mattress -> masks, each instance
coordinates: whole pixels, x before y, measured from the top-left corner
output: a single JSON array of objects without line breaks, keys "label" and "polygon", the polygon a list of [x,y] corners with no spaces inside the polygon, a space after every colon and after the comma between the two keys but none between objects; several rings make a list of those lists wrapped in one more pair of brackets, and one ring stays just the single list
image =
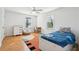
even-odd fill
[{"label": "mattress", "polygon": [[40,37],[46,40],[56,44],[62,47],[64,47],[69,44],[74,44],[75,42],[75,37],[72,33],[68,32],[61,32],[57,31],[57,32],[46,34],[45,34]]}]

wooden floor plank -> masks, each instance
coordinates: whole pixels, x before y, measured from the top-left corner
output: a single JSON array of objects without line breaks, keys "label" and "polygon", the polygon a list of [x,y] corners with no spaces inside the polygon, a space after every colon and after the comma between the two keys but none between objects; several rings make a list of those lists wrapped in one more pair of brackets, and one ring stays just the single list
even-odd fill
[{"label": "wooden floor plank", "polygon": [[[23,51],[24,45],[23,47],[23,42],[22,37],[25,35],[20,35],[22,36],[13,36],[5,37],[2,43],[2,45],[0,49],[0,51]],[[39,45],[38,34],[34,33],[32,34],[36,37],[29,41],[30,42],[31,42],[34,47],[35,45],[35,49],[36,47],[38,51],[39,48]]]}]

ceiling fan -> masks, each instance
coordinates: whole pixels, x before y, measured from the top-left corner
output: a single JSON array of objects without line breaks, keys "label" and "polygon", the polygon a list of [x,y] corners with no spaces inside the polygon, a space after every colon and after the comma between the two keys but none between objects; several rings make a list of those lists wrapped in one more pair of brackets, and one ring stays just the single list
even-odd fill
[{"label": "ceiling fan", "polygon": [[43,12],[43,10],[36,7],[32,7],[32,13],[40,13],[42,10]]}]

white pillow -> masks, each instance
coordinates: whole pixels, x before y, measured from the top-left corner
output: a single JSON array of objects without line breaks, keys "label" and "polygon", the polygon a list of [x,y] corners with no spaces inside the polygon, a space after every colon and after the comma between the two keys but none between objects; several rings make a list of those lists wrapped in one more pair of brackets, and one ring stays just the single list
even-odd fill
[{"label": "white pillow", "polygon": [[71,32],[71,28],[70,27],[66,27],[62,28],[62,26],[59,31],[64,32]]}]

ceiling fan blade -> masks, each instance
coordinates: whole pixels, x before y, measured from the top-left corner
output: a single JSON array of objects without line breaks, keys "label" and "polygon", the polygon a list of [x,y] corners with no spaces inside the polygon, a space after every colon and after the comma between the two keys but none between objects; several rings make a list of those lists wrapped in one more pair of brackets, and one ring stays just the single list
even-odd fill
[{"label": "ceiling fan blade", "polygon": [[40,11],[36,11],[36,13],[40,13]]},{"label": "ceiling fan blade", "polygon": [[42,11],[42,9],[38,9],[37,11]]},{"label": "ceiling fan blade", "polygon": [[32,11],[42,11],[42,9],[37,9],[35,6],[34,8],[33,6]]}]

